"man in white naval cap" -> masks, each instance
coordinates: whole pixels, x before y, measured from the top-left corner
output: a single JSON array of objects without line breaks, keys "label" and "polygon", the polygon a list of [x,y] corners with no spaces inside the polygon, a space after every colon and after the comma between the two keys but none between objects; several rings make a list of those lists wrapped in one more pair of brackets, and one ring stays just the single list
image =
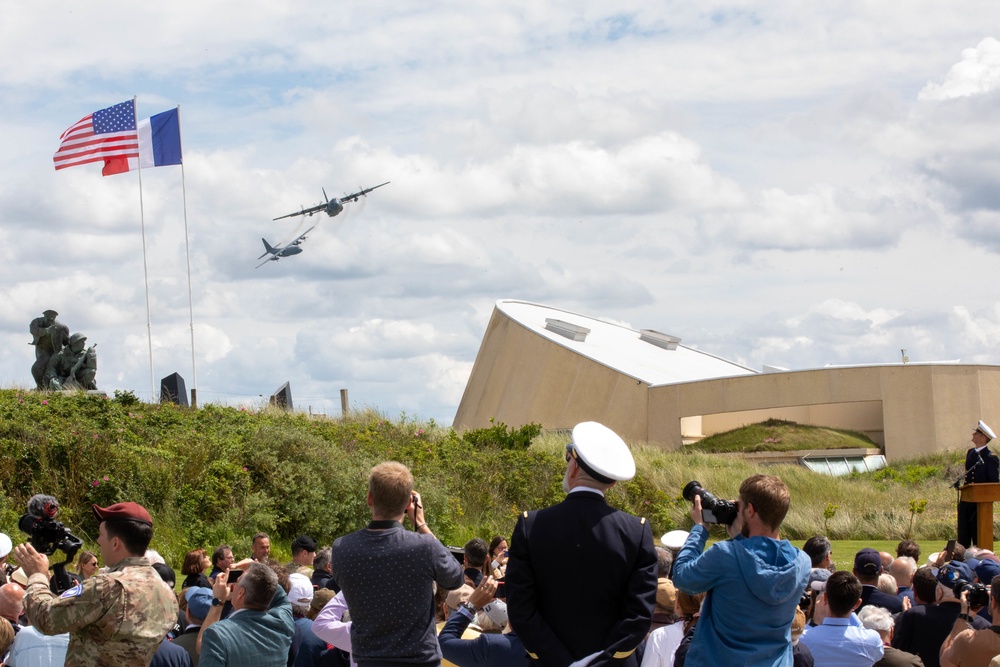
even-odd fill
[{"label": "man in white naval cap", "polygon": [[657,585],[657,560],[649,522],[613,508],[606,503],[603,494],[617,482],[632,479],[636,466],[626,443],[610,429],[595,422],[584,422],[573,428],[571,441],[566,448],[567,466],[563,482],[567,497],[559,504],[534,512],[523,512],[511,536],[506,584],[508,616],[512,627],[522,641],[533,664],[546,667],[637,665],[635,650],[650,629]]},{"label": "man in white naval cap", "polygon": [[[1000,459],[989,449],[988,444],[996,437],[992,429],[980,419],[972,435],[973,446],[967,451],[965,467],[966,471],[964,480],[966,484],[973,483],[1000,482]],[[958,520],[957,541],[967,548],[976,542],[977,528],[977,504],[970,502],[960,501],[958,505]]]}]

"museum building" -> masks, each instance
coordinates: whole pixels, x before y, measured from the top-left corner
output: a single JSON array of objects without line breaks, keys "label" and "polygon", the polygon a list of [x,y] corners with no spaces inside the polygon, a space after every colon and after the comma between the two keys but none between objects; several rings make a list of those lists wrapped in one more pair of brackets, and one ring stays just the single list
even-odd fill
[{"label": "museum building", "polygon": [[[495,306],[454,421],[456,430],[489,427],[491,419],[516,427],[536,421],[546,429],[570,429],[578,422],[592,420],[605,424],[630,441],[675,448],[713,434],[772,418],[863,432],[883,449],[835,453],[842,471],[865,468],[873,458],[892,461],[949,449],[965,449],[977,420],[1000,424],[1000,366],[947,363],[895,363],[790,370],[766,366],[758,371],[684,345],[679,337],[649,329],[639,330],[560,309],[517,300],[499,300]],[[820,452],[809,466],[833,465]]]}]

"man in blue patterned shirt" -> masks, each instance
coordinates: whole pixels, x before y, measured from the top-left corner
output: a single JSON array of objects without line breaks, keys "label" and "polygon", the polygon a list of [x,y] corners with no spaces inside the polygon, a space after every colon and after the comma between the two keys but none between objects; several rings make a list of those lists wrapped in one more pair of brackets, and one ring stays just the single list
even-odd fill
[{"label": "man in blue patterned shirt", "polygon": [[[434,536],[425,520],[420,495],[413,490],[413,475],[405,465],[390,461],[375,466],[370,473],[367,503],[371,509],[372,520],[366,528],[344,536],[334,542],[331,552],[331,570],[345,597],[352,619],[351,637],[353,658],[359,667],[437,666],[442,658],[436,634],[433,598],[435,585],[451,591],[464,583],[463,567]],[[406,531],[401,523],[405,515],[413,522],[415,532]]]}]

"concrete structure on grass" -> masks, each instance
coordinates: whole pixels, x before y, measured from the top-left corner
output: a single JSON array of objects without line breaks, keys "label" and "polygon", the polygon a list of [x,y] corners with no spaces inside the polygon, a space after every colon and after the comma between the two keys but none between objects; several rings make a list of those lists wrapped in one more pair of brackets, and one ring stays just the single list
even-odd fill
[{"label": "concrete structure on grass", "polygon": [[978,419],[1000,424],[1000,366],[947,363],[905,363],[835,367],[796,371],[768,368],[760,372],[680,344],[679,338],[658,331],[634,329],[563,310],[516,300],[500,300],[496,304],[454,421],[456,429],[487,427],[491,418],[515,427],[535,421],[547,429],[570,429],[579,421],[594,420],[605,424],[628,440],[675,448],[702,437],[771,418],[863,432],[882,446],[887,460],[892,461],[950,449],[965,449]]}]

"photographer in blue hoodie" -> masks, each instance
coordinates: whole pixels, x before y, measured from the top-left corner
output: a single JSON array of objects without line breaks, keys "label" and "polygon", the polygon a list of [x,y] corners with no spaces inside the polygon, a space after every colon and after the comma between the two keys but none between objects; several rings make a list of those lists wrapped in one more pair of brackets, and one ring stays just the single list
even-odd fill
[{"label": "photographer in blue hoodie", "polygon": [[779,540],[779,529],[790,505],[789,489],[779,478],[758,474],[744,480],[740,487],[735,519],[728,527],[730,540],[717,543],[703,553],[708,533],[702,511],[702,495],[694,495],[691,515],[695,525],[674,562],[673,581],[677,588],[689,594],[707,593],[686,661],[686,667],[730,665],[792,667],[792,650],[790,627],[799,601],[805,589],[811,565],[810,557],[786,540]]}]

